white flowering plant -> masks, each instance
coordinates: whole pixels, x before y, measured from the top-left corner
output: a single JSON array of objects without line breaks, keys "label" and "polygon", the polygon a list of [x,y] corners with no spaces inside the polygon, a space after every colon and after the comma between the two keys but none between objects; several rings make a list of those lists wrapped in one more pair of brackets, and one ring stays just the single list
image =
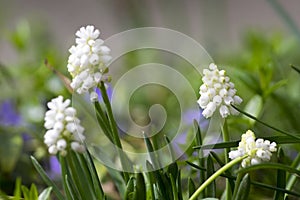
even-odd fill
[{"label": "white flowering plant", "polygon": [[[275,93],[277,89],[283,87],[286,82],[273,83],[271,78],[266,79],[269,74],[268,68],[260,68],[259,81],[252,76],[254,72],[241,61],[234,64],[245,67],[245,69],[236,69],[212,63],[203,66],[202,77],[196,80],[198,96],[196,115],[187,117],[194,119],[187,133],[179,133],[187,137],[179,138],[179,143],[173,143],[175,136],[163,132],[163,136],[152,135],[153,128],[143,129],[133,144],[127,141],[133,138],[126,137],[116,117],[113,106],[109,89],[110,81],[114,79],[114,74],[108,71],[113,58],[110,53],[114,50],[100,38],[100,31],[92,25],[79,28],[76,33],[75,45],[71,46],[67,63],[67,70],[70,74],[64,75],[46,63],[47,67],[54,71],[60,78],[70,94],[56,94],[46,100],[42,135],[40,139],[43,148],[60,162],[60,178],[56,179],[50,176],[43,165],[36,156],[30,156],[34,167],[48,187],[38,197],[35,185],[30,188],[21,187],[18,179],[14,200],[18,198],[18,193],[22,191],[24,199],[90,200],[95,199],[139,199],[143,200],[166,199],[191,199],[261,199],[272,196],[273,199],[288,199],[299,198],[300,156],[299,152],[291,152],[297,155],[285,155],[287,145],[300,144],[300,135],[294,132],[297,128],[297,121],[292,131],[286,131],[268,122],[263,114],[273,119],[270,113],[263,113],[263,107],[267,105],[266,101],[273,98],[279,101],[281,96]],[[204,141],[213,133],[211,129],[220,134],[212,143]],[[92,110],[94,119],[93,124],[84,113]],[[136,161],[140,158],[136,154],[143,154],[147,158],[143,164]],[[75,102],[79,100],[92,107],[80,107]],[[134,154],[127,153],[136,145],[140,149]],[[298,75],[299,69],[293,66],[290,73]],[[184,149],[179,145],[190,142],[188,148]],[[248,90],[239,90],[243,83]],[[94,126],[100,127],[93,136]],[[159,151],[165,147],[167,154]],[[172,105],[172,112],[176,111],[176,106]],[[126,133],[135,132],[132,127]],[[166,162],[168,154],[172,162]],[[7,200],[7,196],[1,193],[1,197]],[[123,98],[118,100],[121,108]],[[107,144],[103,149],[100,143]],[[143,147],[146,152],[140,152]],[[255,194],[249,190],[259,192]],[[261,193],[268,190],[266,194]]]}]

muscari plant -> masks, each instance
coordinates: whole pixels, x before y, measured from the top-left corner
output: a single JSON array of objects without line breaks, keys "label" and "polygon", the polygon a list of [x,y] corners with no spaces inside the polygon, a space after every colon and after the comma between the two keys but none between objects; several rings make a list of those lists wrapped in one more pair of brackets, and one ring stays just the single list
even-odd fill
[{"label": "muscari plant", "polygon": [[[202,84],[199,90],[200,97],[198,103],[203,110],[202,115],[207,119],[212,117],[216,112],[223,120],[221,127],[223,141],[215,144],[203,145],[202,132],[197,120],[191,129],[196,132],[192,148],[193,154],[186,158],[185,162],[175,161],[166,167],[160,169],[159,162],[155,156],[151,156],[146,165],[148,169],[146,173],[136,169],[136,173],[107,168],[121,199],[208,199],[247,199],[252,188],[257,187],[274,191],[273,199],[286,199],[300,197],[299,191],[293,191],[293,187],[300,173],[299,166],[300,158],[299,153],[291,166],[283,161],[284,155],[281,144],[300,142],[300,135],[281,130],[268,124],[238,107],[243,101],[241,97],[237,95],[237,91],[234,84],[226,74],[226,70],[219,70],[217,66],[213,63],[203,70]],[[110,199],[111,195],[103,190],[103,185],[96,167],[95,162],[85,142],[86,136],[89,134],[81,124],[76,108],[70,106],[72,101],[59,96],[49,101],[47,105],[49,109],[46,113],[44,126],[47,130],[44,136],[44,142],[48,149],[49,154],[56,155],[60,162],[63,188],[59,188],[50,178],[35,158],[31,157],[34,166],[49,187],[48,192],[52,191],[57,199],[62,200],[66,199],[71,200]],[[122,144],[105,85],[111,80],[107,74],[108,70],[108,64],[111,59],[109,47],[104,45],[104,41],[99,38],[100,32],[92,26],[85,26],[76,32],[76,44],[69,49],[70,54],[67,67],[72,77],[71,81],[64,81],[70,92],[88,96],[95,109],[97,121],[106,137],[117,147],[116,151],[122,150]],[[240,113],[260,124],[281,135],[257,138],[253,131],[247,129],[240,135],[241,140],[231,140],[227,120],[233,115],[239,115]],[[270,169],[267,173],[273,173],[277,180],[274,184],[266,183],[252,180],[255,171]],[[120,164],[124,169],[130,167],[130,159],[119,151]],[[217,181],[221,179],[225,181],[224,193],[217,197]],[[155,148],[151,139],[145,137],[144,141],[148,151],[153,152]],[[224,149],[224,155],[219,154],[212,150],[204,157],[204,149]],[[182,169],[191,171],[187,177],[182,177]],[[166,144],[169,144],[169,138],[165,137]],[[169,145],[170,153],[173,147]],[[263,136],[263,132],[256,134]],[[100,95],[95,90],[100,90]],[[103,99],[99,103],[99,98]]]}]

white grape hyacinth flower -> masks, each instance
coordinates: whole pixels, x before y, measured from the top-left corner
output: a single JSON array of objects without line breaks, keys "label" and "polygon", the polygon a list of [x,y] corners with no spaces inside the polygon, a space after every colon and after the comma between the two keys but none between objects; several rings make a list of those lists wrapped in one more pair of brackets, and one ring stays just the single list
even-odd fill
[{"label": "white grape hyacinth flower", "polygon": [[[101,32],[93,26],[89,25],[85,27],[81,27],[76,33],[76,45],[73,45],[69,50],[70,54],[67,67],[73,79],[70,85],[78,94],[91,93],[100,81],[104,81],[107,79],[103,76],[107,71],[109,62],[111,61],[110,50],[108,47],[104,45],[104,41],[99,38]],[[94,95],[92,99],[95,99]]]},{"label": "white grape hyacinth flower", "polygon": [[277,144],[274,142],[270,143],[270,141],[259,138],[255,140],[255,134],[250,130],[248,130],[244,135],[243,133],[242,138],[237,150],[230,151],[229,154],[229,158],[232,159],[246,155],[249,155],[242,161],[241,165],[243,168],[251,165],[258,164],[265,161],[269,161],[271,159],[272,153],[277,151]]},{"label": "white grape hyacinth flower", "polygon": [[242,101],[240,97],[236,95],[236,91],[235,86],[231,81],[230,83],[230,77],[226,76],[226,72],[223,70],[219,70],[217,66],[213,63],[209,64],[209,69],[203,69],[203,75],[202,79],[203,83],[200,87],[200,97],[198,101],[199,106],[203,109],[202,115],[206,118],[211,117],[216,110],[218,110],[222,118],[227,118],[230,114],[234,115],[238,115],[238,111],[231,107],[231,104],[235,105],[239,105]]},{"label": "white grape hyacinth flower", "polygon": [[85,139],[84,133],[84,128],[80,124],[80,120],[76,116],[76,112],[75,108],[69,106],[71,102],[68,98],[64,101],[62,96],[57,96],[59,97],[53,99],[47,103],[49,110],[45,114],[44,120],[45,120],[44,126],[47,130],[44,136],[44,143],[47,145],[49,153],[55,155],[59,153],[62,155],[66,155],[68,147],[77,152],[83,152],[85,149],[83,143]]}]

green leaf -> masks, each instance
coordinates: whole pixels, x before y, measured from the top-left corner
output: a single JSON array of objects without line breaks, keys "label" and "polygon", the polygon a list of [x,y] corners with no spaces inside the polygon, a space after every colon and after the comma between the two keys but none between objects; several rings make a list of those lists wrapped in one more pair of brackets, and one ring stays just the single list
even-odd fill
[{"label": "green leaf", "polygon": [[71,177],[74,181],[78,190],[82,196],[83,199],[94,199],[96,198],[94,193],[92,180],[91,179],[88,174],[88,169],[85,169],[84,166],[82,166],[77,156],[77,153],[76,153],[71,150],[69,152],[68,150],[68,155],[66,157],[67,163],[66,163],[70,170]]},{"label": "green leaf", "polygon": [[[155,183],[154,178],[155,178],[152,171],[148,171],[150,172],[147,172],[148,182],[149,180],[148,189],[149,191],[150,189],[150,199],[157,199],[155,198],[154,185],[154,181]],[[149,169],[148,167],[147,169]]]},{"label": "green leaf", "polygon": [[[126,184],[121,174],[116,170],[109,167],[107,167],[107,170],[111,177],[112,177],[113,181],[117,188],[121,196],[124,196],[126,188]],[[108,164],[106,165],[109,166],[114,166],[114,164],[111,159],[99,146],[91,146],[94,148],[90,149],[93,151],[94,155],[97,155],[96,159],[99,159],[100,162]]]},{"label": "green leaf", "polygon": [[104,82],[101,81],[100,88],[103,100],[107,111],[107,115],[110,127],[112,131],[112,136],[113,142],[116,146],[120,148],[121,150],[117,149],[118,154],[120,158],[121,164],[124,170],[123,172],[123,176],[126,183],[129,179],[129,173],[125,171],[133,171],[132,164],[131,164],[129,159],[126,154],[122,151],[122,146],[119,136],[116,122],[114,118],[110,102],[107,94],[106,89]]},{"label": "green leaf", "polygon": [[[286,190],[292,190],[293,187],[296,182],[297,178],[298,177],[294,175],[292,174],[288,176],[288,180],[286,186]],[[291,166],[291,167],[295,169],[300,170],[300,154],[299,152],[297,156],[294,160]]]},{"label": "green leaf", "polygon": [[277,82],[270,87],[264,92],[264,96],[265,98],[269,96],[271,94],[276,90],[285,85],[288,83],[288,80],[286,79],[282,80],[281,80]]},{"label": "green leaf", "polygon": [[[213,157],[209,154],[207,158],[207,173],[206,177],[211,177],[214,173],[215,172],[214,168],[214,164],[212,158]],[[206,192],[207,196],[212,197],[216,197],[216,185],[215,181],[212,181],[211,184],[209,184],[206,188]]]},{"label": "green leaf", "polygon": [[250,178],[249,174],[246,174],[243,178],[240,184],[235,198],[233,199],[238,200],[247,200],[249,195],[250,189]]},{"label": "green leaf", "polygon": [[68,177],[71,177],[67,174],[65,174],[64,178],[66,186],[65,187],[65,191],[67,194],[68,199],[75,200],[83,200],[82,196],[79,192],[77,187],[74,182],[71,178]]},{"label": "green leaf", "polygon": [[0,199],[3,200],[9,200],[8,196],[0,190]]},{"label": "green leaf", "polygon": [[15,32],[11,33],[10,35],[10,39],[12,43],[15,47],[17,50],[22,51],[26,49],[28,42],[29,44],[30,34],[30,27],[28,21],[24,20],[21,20],[17,25]]},{"label": "green leaf", "polygon": [[208,149],[220,149],[232,147],[237,147],[239,142],[239,140],[235,140],[237,141],[225,142],[224,142],[213,144],[209,144],[201,146],[196,146],[192,148],[196,149],[203,149],[201,150]]},{"label": "green leaf", "polygon": [[1,171],[8,173],[12,171],[14,169],[22,151],[23,142],[22,138],[20,134],[16,134],[3,130],[3,133],[1,130],[0,151],[0,165]]},{"label": "green leaf", "polygon": [[196,189],[195,185],[193,181],[189,176],[188,181],[188,193],[189,199],[192,195],[196,190]]},{"label": "green leaf", "polygon": [[95,193],[96,191],[96,196],[100,198],[101,199],[105,199],[105,194],[104,194],[102,186],[100,182],[99,177],[97,173],[97,171],[92,158],[89,151],[86,146],[86,154],[84,154],[84,155],[86,159],[89,170],[91,174],[94,187]]},{"label": "green leaf", "polygon": [[199,166],[189,161],[185,161],[186,163],[195,168],[203,171],[206,171],[206,168],[202,166]]},{"label": "green leaf", "polygon": [[[195,119],[194,122],[194,128],[196,131],[196,145],[200,146],[201,145],[202,147],[203,142],[202,138],[201,131],[200,127],[197,121]],[[200,166],[205,166],[205,160],[204,156],[203,149],[199,149],[198,152],[198,161]],[[200,185],[205,182],[206,177],[205,176],[205,172],[202,170],[200,170],[199,173],[199,183]],[[202,193],[198,196],[201,198],[205,197],[204,196]]]},{"label": "green leaf", "polygon": [[182,183],[181,185],[181,170],[178,170],[177,186],[178,190],[178,198],[179,200],[183,200]]},{"label": "green leaf", "polygon": [[[235,184],[234,183],[232,173],[231,175],[230,171],[227,171],[223,173],[227,176],[227,179],[230,185],[230,188],[233,189]],[[212,155],[212,156],[217,162],[220,166],[221,167],[223,167],[225,165],[214,151],[210,151],[210,155]]]},{"label": "green leaf", "polygon": [[[277,172],[277,181],[276,186],[279,188],[283,188],[283,190],[286,186],[286,172],[283,170],[278,169]],[[283,151],[281,147],[279,147],[277,154],[278,161],[279,163],[283,163],[284,155]],[[284,199],[285,193],[277,190],[274,195],[274,200],[279,200]]]},{"label": "green leaf", "polygon": [[52,187],[47,187],[49,188],[44,189],[40,194],[38,198],[38,200],[48,200],[50,197],[52,189]]},{"label": "green leaf", "polygon": [[8,197],[5,193],[0,190],[0,199],[3,200],[9,200],[12,199]]},{"label": "green leaf", "polygon": [[[214,144],[209,144],[201,146],[196,146],[192,148],[196,149],[221,149],[231,147],[237,147],[240,141],[241,140],[234,140],[236,141],[226,142],[222,142]],[[266,140],[272,141],[277,143],[278,144],[285,144],[300,143],[300,139],[296,139],[292,137],[288,136],[272,136],[268,137],[260,137]]]},{"label": "green leaf", "polygon": [[1,80],[0,80],[0,84],[4,84],[5,83],[1,83],[2,80],[5,80],[6,81],[6,85],[9,87],[11,88],[9,89],[16,89],[16,87],[15,83],[14,78],[11,73],[8,69],[8,67],[7,67],[1,63],[0,64],[0,72],[2,75],[1,77],[0,75]]},{"label": "green leaf", "polygon": [[38,172],[42,178],[43,180],[47,185],[52,187],[55,194],[58,199],[59,200],[65,200],[64,196],[61,193],[59,189],[54,182],[53,183],[49,177],[48,177],[46,173],[36,159],[32,156],[30,157],[33,164],[35,168]]},{"label": "green leaf", "polygon": [[[30,199],[30,193],[29,189],[25,186],[22,185],[21,187],[22,193],[24,197],[25,200],[32,200]],[[36,199],[31,199],[34,200]]]},{"label": "green leaf", "polygon": [[172,191],[173,197],[174,200],[178,200],[178,193],[175,180],[174,179],[172,175],[170,173],[169,176],[171,184]]},{"label": "green leaf", "polygon": [[19,176],[16,180],[15,184],[14,195],[14,200],[19,200],[21,197],[21,179]]},{"label": "green leaf", "polygon": [[300,74],[300,69],[292,65],[291,66],[294,70]]},{"label": "green leaf", "polygon": [[135,177],[132,176],[132,178],[131,176],[127,184],[126,189],[124,200],[131,200],[133,199],[134,189],[134,183]]},{"label": "green leaf", "polygon": [[151,161],[155,169],[159,169],[160,168],[158,160],[151,142],[149,138],[148,137],[144,137],[144,140],[146,144],[147,150],[149,154]]},{"label": "green leaf", "polygon": [[158,199],[164,198],[165,199],[169,199],[168,191],[167,190],[166,186],[168,186],[164,183],[163,178],[164,174],[162,174],[158,171],[160,170],[154,170],[153,166],[152,165],[149,161],[146,161],[146,166],[149,172],[150,171],[151,171],[153,176],[153,179],[156,185],[156,187],[158,190],[158,195],[159,195]]},{"label": "green leaf", "polygon": [[282,170],[299,175],[300,177],[300,171],[293,168],[289,166],[278,163],[273,163],[269,162],[267,163],[263,163],[249,166],[249,167],[242,168],[237,171],[237,173],[247,173],[254,170],[265,169],[277,169]]},{"label": "green leaf", "polygon": [[38,200],[38,192],[36,187],[35,184],[31,184],[30,191],[29,195],[30,193],[30,200]]},{"label": "green leaf", "polygon": [[164,136],[166,143],[168,146],[169,151],[173,162],[175,162],[176,158],[175,157],[175,153],[173,148],[169,139],[165,134]]},{"label": "green leaf", "polygon": [[67,199],[71,199],[73,200],[75,199],[74,196],[76,193],[76,197],[81,199],[81,196],[78,191],[76,187],[74,186],[75,187],[71,187],[76,184],[70,184],[71,181],[73,183],[73,181],[67,178],[70,177],[72,177],[71,176],[70,172],[66,163],[66,161],[65,157],[61,156],[59,156],[59,159],[61,167],[61,171],[63,183],[63,186]]},{"label": "green leaf", "polygon": [[100,104],[98,103],[100,102],[95,102],[96,117],[98,122],[100,126],[103,131],[104,134],[108,137],[111,142],[114,142],[113,139],[112,133],[110,127],[110,123],[109,125],[108,119],[106,115],[102,109]]},{"label": "green leaf", "polygon": [[281,191],[287,194],[289,194],[295,196],[300,197],[300,193],[293,192],[293,191],[280,188],[266,184],[258,182],[251,181],[251,185],[252,184],[256,186],[261,187],[268,189],[277,191]]},{"label": "green leaf", "polygon": [[176,182],[178,174],[178,166],[176,162],[172,163],[168,166],[167,171],[173,178]]},{"label": "green leaf", "polygon": [[[245,111],[246,112],[252,115],[257,118],[259,115],[262,109],[263,105],[263,101],[260,95],[254,95],[248,102],[246,105],[244,109]],[[242,117],[248,119],[249,125],[253,126],[255,122],[255,120],[247,118],[244,116]]]},{"label": "green leaf", "polygon": [[136,176],[136,183],[135,190],[133,198],[135,200],[146,200],[146,187],[144,178],[142,173],[137,173]]},{"label": "green leaf", "polygon": [[241,113],[254,120],[255,120],[260,123],[274,130],[286,135],[294,138],[299,140],[300,139],[300,135],[298,134],[290,133],[279,129],[264,122],[255,117],[250,114],[245,112],[233,105],[231,105],[232,107]]}]

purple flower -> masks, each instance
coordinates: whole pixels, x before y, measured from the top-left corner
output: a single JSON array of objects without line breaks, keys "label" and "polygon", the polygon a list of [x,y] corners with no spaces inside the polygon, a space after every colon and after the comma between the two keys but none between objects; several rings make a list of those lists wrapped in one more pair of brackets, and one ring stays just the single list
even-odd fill
[{"label": "purple flower", "polygon": [[206,130],[208,128],[209,122],[207,119],[205,119],[201,113],[202,113],[202,111],[197,109],[198,110],[189,110],[183,114],[183,119],[184,123],[185,123],[191,126],[193,125],[192,123],[194,119],[199,119],[198,124],[199,122],[199,126],[201,130],[202,131]]},{"label": "purple flower", "polygon": [[17,112],[14,105],[11,100],[4,100],[4,101],[0,103],[0,125],[5,126],[17,126],[21,124],[22,123],[22,119],[20,115]]},{"label": "purple flower", "polygon": [[48,174],[50,178],[54,179],[60,177],[61,173],[61,169],[60,164],[56,156],[50,156],[49,159],[49,165]]},{"label": "purple flower", "polygon": [[[106,90],[109,100],[110,101],[111,101],[113,90],[112,86],[111,84],[107,84],[106,82],[105,87],[106,85]],[[103,102],[103,100],[101,92],[99,88],[96,88],[95,91],[98,95],[98,98],[99,102]]]}]

